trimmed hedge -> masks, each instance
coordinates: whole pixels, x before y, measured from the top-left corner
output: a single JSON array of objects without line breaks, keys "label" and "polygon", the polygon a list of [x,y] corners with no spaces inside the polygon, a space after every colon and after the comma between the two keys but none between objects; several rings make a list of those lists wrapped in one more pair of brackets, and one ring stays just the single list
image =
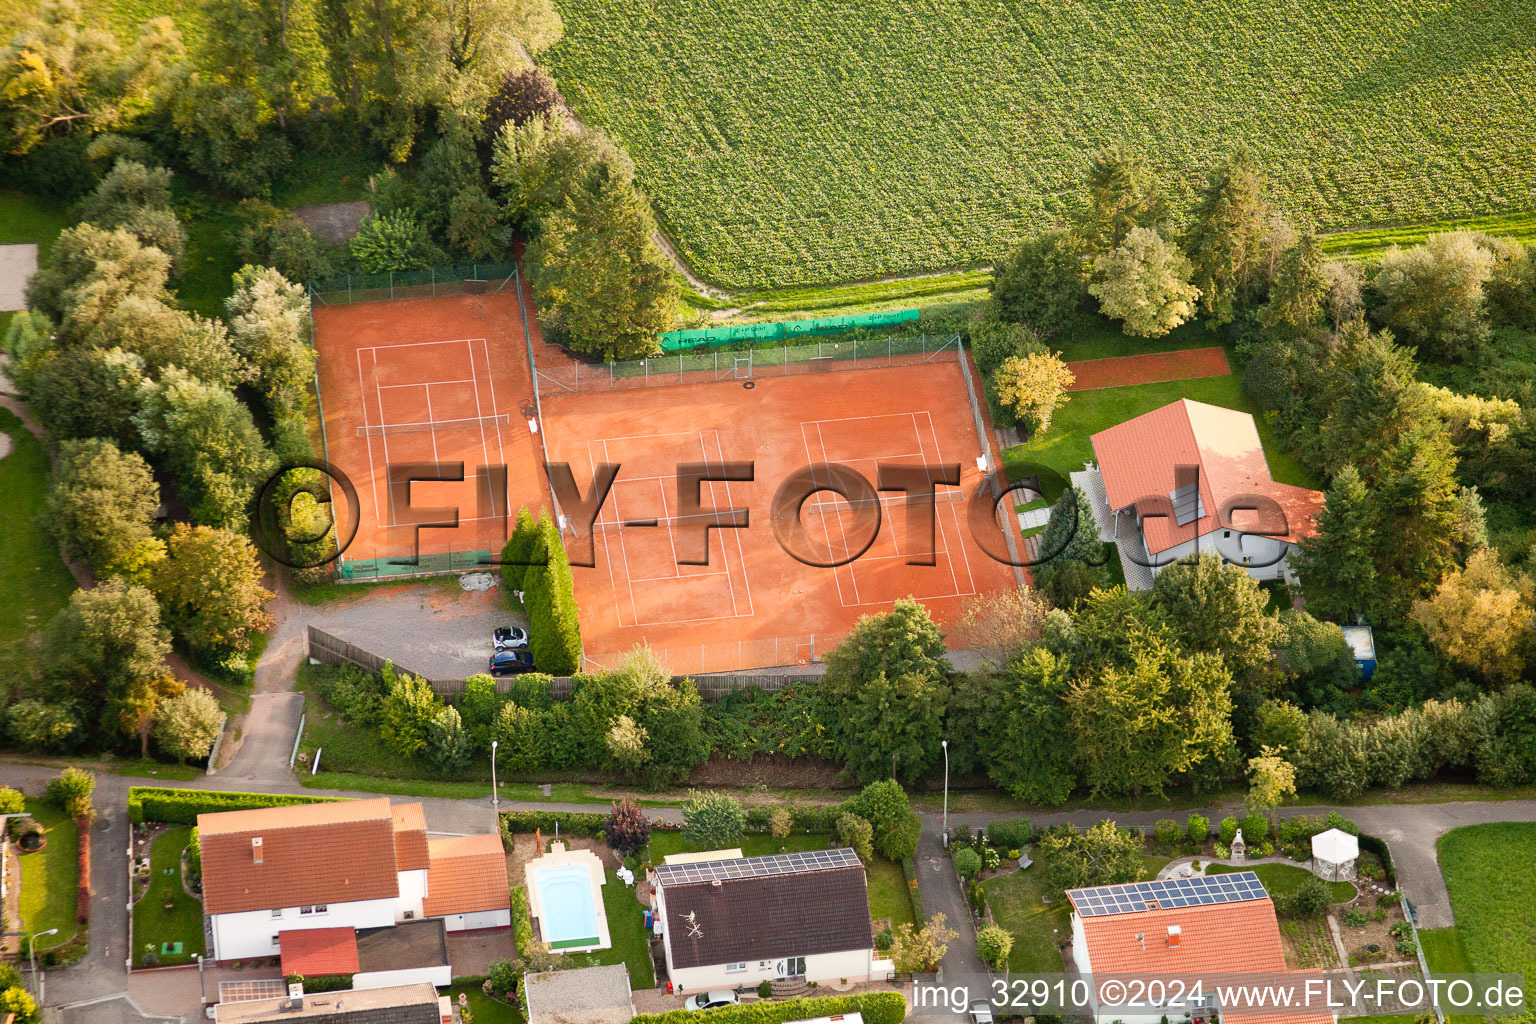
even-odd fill
[{"label": "trimmed hedge", "polygon": [[135,825],[149,821],[196,825],[198,814],[338,801],[342,798],[299,795],[264,794],[243,792],[186,790],[141,786],[129,788],[128,809],[130,819]]},{"label": "trimmed hedge", "polygon": [[674,1010],[659,1014],[640,1014],[633,1018],[632,1024],[782,1024],[859,1011],[866,1024],[899,1024],[906,1016],[905,998],[899,992],[871,992],[854,995],[814,998],[810,997],[781,1001],[761,1001],[700,1011]]}]

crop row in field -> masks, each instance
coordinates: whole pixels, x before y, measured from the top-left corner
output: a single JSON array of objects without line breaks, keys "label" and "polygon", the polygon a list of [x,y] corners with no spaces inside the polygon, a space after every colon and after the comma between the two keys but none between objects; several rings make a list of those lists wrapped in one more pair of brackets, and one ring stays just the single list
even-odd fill
[{"label": "crop row in field", "polygon": [[1536,51],[1529,44],[1530,0],[1007,0],[823,0],[810,4],[765,0],[559,0],[567,31],[548,60],[578,115],[614,133],[630,149],[669,233],[696,273],[722,286],[746,289],[855,280],[988,263],[1028,225],[1050,219],[1077,190],[1089,151],[1114,142],[1141,148],[1167,173],[1176,197],[1188,199],[1204,166],[1239,142],[1252,146],[1271,174],[1273,197],[1292,214],[1327,230],[1528,210],[1536,190]]}]

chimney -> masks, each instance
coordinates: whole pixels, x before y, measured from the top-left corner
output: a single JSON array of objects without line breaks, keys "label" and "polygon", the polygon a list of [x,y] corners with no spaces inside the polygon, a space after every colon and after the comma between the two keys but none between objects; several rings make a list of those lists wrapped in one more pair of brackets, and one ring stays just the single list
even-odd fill
[{"label": "chimney", "polygon": [[263,863],[263,841],[261,837],[253,837],[251,841],[253,858],[253,863],[258,865]]},{"label": "chimney", "polygon": [[1180,948],[1182,943],[1182,929],[1180,925],[1175,924],[1167,926],[1167,942],[1168,948],[1175,949]]}]

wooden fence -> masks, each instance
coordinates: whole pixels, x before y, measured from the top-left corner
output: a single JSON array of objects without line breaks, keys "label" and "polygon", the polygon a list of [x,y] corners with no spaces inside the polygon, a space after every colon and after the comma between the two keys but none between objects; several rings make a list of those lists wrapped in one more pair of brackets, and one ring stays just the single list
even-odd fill
[{"label": "wooden fence", "polygon": [[[704,700],[718,700],[733,692],[754,687],[767,692],[776,692],[793,683],[818,683],[821,675],[798,672],[761,674],[712,674],[692,676],[676,676],[673,680],[692,679]],[[325,664],[336,665],[351,664],[375,673],[381,672],[386,661],[390,661],[311,625],[308,629],[308,656]],[[465,679],[431,679],[395,661],[395,670],[425,677],[438,695],[450,698],[463,693],[465,686]],[[572,677],[551,677],[549,694],[556,699],[567,699],[572,695],[574,684]],[[495,680],[497,693],[509,693],[517,677],[500,677]]]}]

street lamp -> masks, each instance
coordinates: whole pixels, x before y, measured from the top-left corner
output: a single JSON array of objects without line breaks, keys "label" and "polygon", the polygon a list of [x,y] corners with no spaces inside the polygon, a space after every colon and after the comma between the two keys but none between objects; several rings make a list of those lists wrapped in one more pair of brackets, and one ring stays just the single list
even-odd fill
[{"label": "street lamp", "polygon": [[204,975],[204,958],[202,954],[193,953],[192,954],[198,965],[201,1004],[205,1007],[207,1006],[206,993]]},{"label": "street lamp", "polygon": [[35,945],[37,939],[57,934],[59,930],[57,927],[34,933],[27,940],[34,986],[38,988],[38,1002],[40,1006],[45,1004],[44,990],[39,983],[36,964]]},{"label": "street lamp", "polygon": [[493,788],[493,808],[499,810],[499,792],[496,780],[496,754],[499,740],[493,739],[491,746],[491,769]]},{"label": "street lamp", "polygon": [[944,784],[943,811],[943,829],[944,843],[947,849],[948,841],[947,814],[947,798],[949,765],[947,751],[947,739],[941,739],[941,747],[943,750],[945,767]]}]

